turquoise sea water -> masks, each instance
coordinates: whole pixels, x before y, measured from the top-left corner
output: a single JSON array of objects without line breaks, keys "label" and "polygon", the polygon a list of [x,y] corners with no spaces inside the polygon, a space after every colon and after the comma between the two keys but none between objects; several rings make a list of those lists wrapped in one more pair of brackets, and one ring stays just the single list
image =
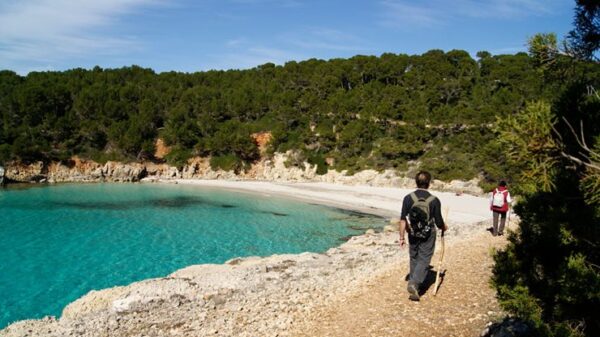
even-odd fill
[{"label": "turquoise sea water", "polygon": [[222,263],[233,257],[258,255],[263,256],[279,253],[321,252],[340,244],[345,236],[363,233],[366,228],[375,228],[383,226],[383,219],[356,213],[274,197],[180,185],[110,184],[69,185],[0,190],[0,329],[17,320],[54,315],[59,316],[64,306],[91,290],[127,284],[142,279],[164,276],[187,265],[206,263]]}]

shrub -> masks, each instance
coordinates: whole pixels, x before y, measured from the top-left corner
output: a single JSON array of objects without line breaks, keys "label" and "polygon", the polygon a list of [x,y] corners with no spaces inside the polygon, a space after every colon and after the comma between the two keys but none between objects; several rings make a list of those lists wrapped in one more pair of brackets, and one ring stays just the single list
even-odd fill
[{"label": "shrub", "polygon": [[328,171],[328,166],[322,154],[309,154],[307,162],[313,165],[317,165],[317,169],[316,173],[320,175],[326,174]]},{"label": "shrub", "polygon": [[181,168],[187,164],[187,160],[192,157],[191,151],[187,149],[179,147],[175,147],[165,156],[166,162],[170,165],[175,166],[181,169]]},{"label": "shrub", "polygon": [[210,162],[211,168],[214,170],[221,169],[225,171],[229,171],[234,170],[236,173],[245,168],[244,162],[233,154],[227,154],[225,155],[215,156],[211,157]]}]

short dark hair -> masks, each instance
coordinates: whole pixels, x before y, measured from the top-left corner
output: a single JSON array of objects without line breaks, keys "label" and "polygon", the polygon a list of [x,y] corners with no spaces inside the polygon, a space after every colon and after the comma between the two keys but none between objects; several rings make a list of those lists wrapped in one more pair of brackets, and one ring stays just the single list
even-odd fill
[{"label": "short dark hair", "polygon": [[415,181],[418,188],[421,188],[428,189],[430,184],[431,179],[431,175],[429,172],[425,171],[420,171],[416,174],[415,179]]},{"label": "short dark hair", "polygon": [[504,187],[506,187],[507,186],[507,182],[504,180],[502,180],[499,182],[499,186]]}]

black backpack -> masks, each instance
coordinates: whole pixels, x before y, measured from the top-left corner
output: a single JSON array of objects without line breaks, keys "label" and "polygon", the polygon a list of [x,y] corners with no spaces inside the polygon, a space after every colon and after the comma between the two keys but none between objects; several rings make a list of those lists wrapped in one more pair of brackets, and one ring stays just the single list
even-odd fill
[{"label": "black backpack", "polygon": [[416,238],[425,239],[429,237],[432,231],[434,223],[434,219],[430,215],[430,203],[435,200],[435,196],[431,195],[426,198],[419,198],[414,191],[410,196],[412,198],[413,204],[409,210],[408,215],[410,234]]}]

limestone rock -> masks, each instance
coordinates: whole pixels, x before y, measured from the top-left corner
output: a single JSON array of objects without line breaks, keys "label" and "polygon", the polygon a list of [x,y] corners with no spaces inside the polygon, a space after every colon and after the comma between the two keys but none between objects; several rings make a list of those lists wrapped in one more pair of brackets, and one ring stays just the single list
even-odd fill
[{"label": "limestone rock", "polygon": [[[414,182],[413,178],[398,176],[394,170],[387,170],[380,172],[373,170],[366,170],[358,172],[353,175],[348,175],[346,171],[329,170],[326,174],[317,175],[317,166],[304,161],[296,166],[288,164],[290,158],[294,158],[298,155],[292,151],[284,153],[276,153],[270,158],[263,158],[252,165],[248,171],[238,173],[231,171],[215,170],[211,168],[209,158],[193,157],[181,169],[165,164],[159,164],[150,162],[138,163],[122,163],[110,161],[102,165],[93,161],[81,159],[76,156],[65,162],[55,162],[46,164],[41,161],[29,164],[14,162],[7,164],[5,176],[8,180],[20,182],[38,182],[46,178],[50,182],[96,182],[100,181],[117,182],[157,181],[179,179],[215,179],[238,180],[262,180],[280,182],[321,182],[350,185],[364,185],[386,187],[414,188]],[[443,191],[451,191],[460,194],[465,193],[477,195],[482,195],[483,191],[479,188],[477,178],[469,181],[452,181],[448,183],[437,180],[432,181],[432,189]]]},{"label": "limestone rock", "polygon": [[11,162],[6,165],[5,172],[5,177],[9,180],[20,182],[33,182],[38,181],[46,177],[45,166],[43,162],[39,161],[27,165],[22,163],[16,162]]}]

